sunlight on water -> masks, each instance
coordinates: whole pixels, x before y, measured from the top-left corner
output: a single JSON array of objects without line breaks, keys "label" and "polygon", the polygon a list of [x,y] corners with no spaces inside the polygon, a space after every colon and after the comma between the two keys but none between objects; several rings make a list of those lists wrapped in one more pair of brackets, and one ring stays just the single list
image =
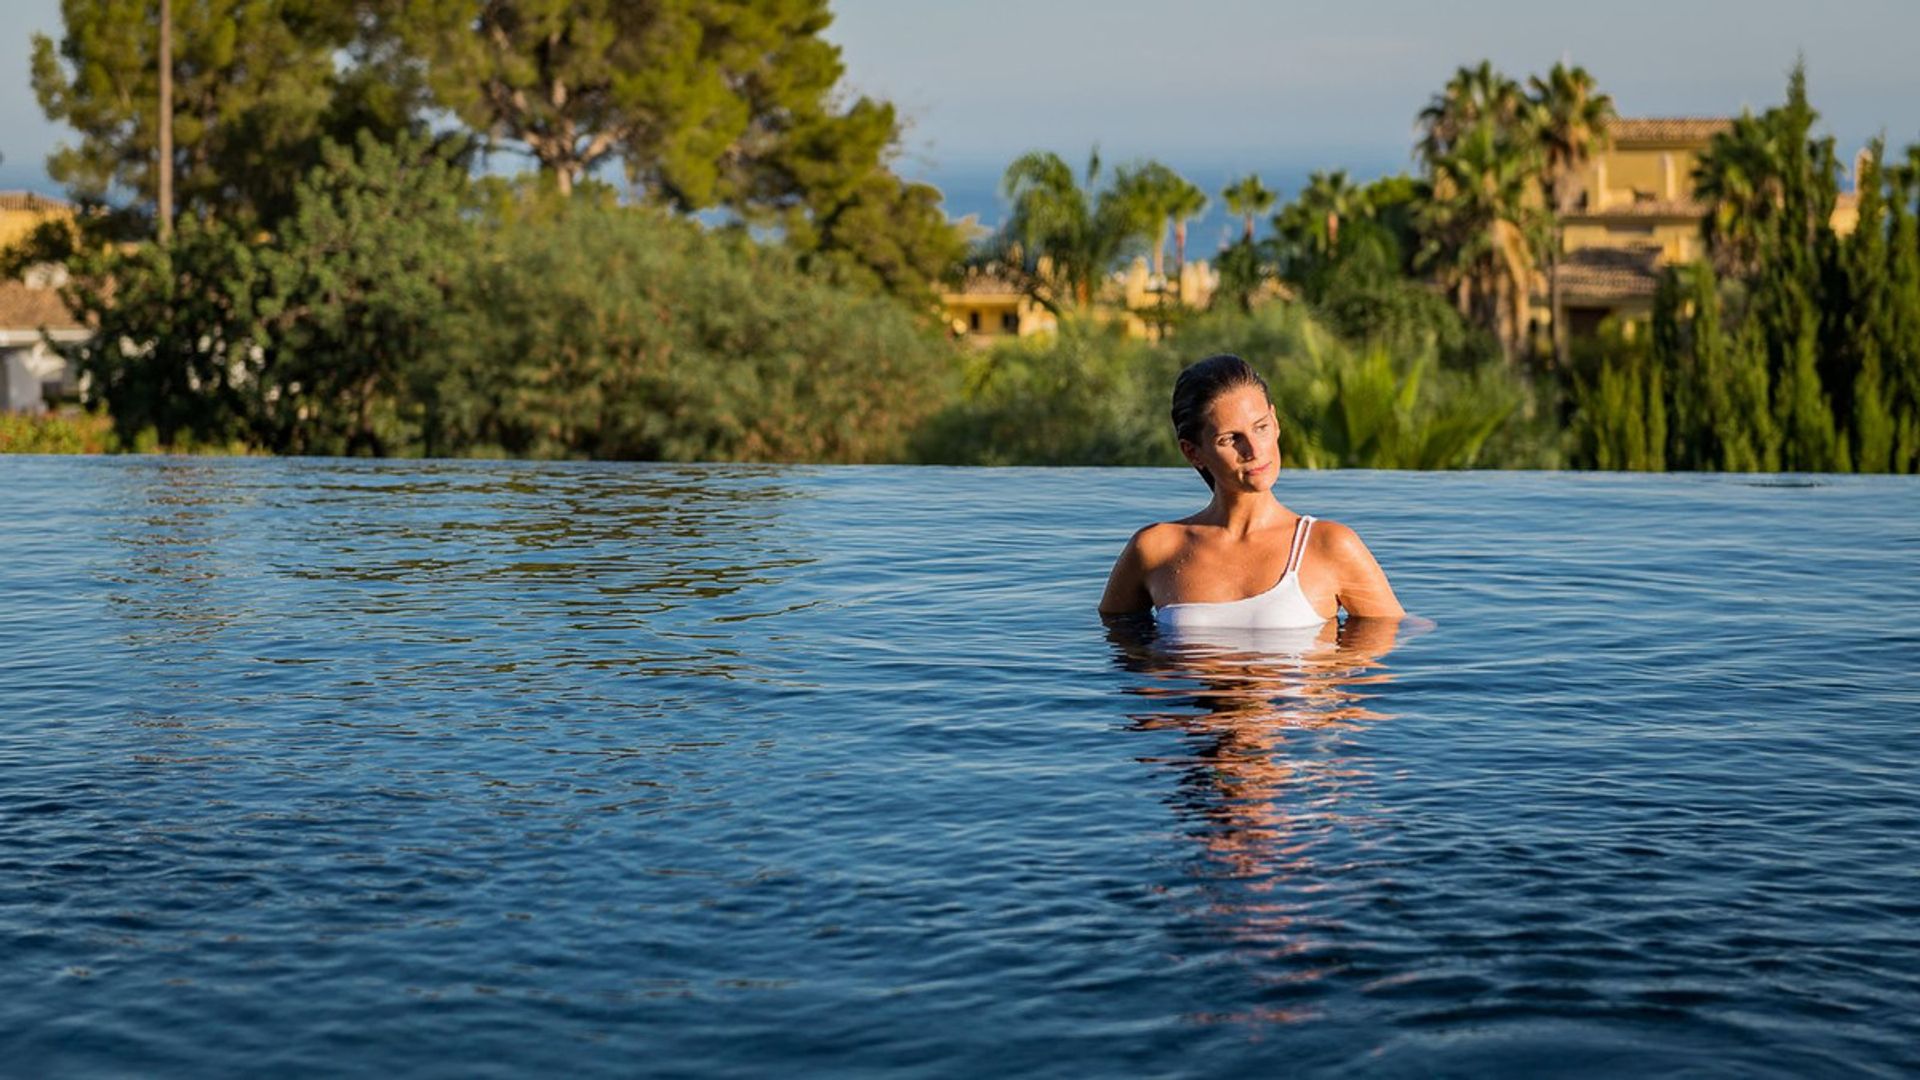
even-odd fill
[{"label": "sunlight on water", "polygon": [[1051,1075],[1303,1073],[1792,1075],[1920,1070],[1920,722],[1920,489],[1900,479],[1332,473],[1283,476],[1284,500],[1361,530],[1429,630],[1175,639],[1091,613],[1110,559],[1140,523],[1190,511],[1202,493],[1185,470],[857,469],[121,458],[5,460],[21,512],[0,523],[9,584],[0,693],[0,1046],[21,1074],[339,1072],[765,1075],[785,1071]]}]

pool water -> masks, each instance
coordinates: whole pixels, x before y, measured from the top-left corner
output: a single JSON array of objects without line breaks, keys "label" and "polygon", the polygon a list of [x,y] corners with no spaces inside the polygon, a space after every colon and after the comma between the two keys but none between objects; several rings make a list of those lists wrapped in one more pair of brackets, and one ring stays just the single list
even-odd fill
[{"label": "pool water", "polygon": [[1428,633],[1354,633],[1302,647],[1172,641],[1092,614],[1109,563],[1132,528],[1194,509],[1205,492],[1187,470],[1001,470],[17,457],[0,462],[13,508],[0,523],[0,1059],[12,1075],[337,1073],[637,1075],[1712,1075],[1901,1074],[1920,1069],[1920,493],[1912,479],[1497,474],[1285,473],[1278,490],[1289,506],[1356,526]]}]

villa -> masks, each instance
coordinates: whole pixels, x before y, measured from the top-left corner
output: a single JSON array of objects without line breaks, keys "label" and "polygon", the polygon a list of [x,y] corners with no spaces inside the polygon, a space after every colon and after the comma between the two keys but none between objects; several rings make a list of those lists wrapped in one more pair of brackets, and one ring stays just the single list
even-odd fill
[{"label": "villa", "polygon": [[[1559,269],[1561,310],[1570,336],[1591,336],[1606,318],[1630,323],[1649,318],[1660,273],[1668,266],[1689,263],[1706,255],[1701,226],[1709,208],[1695,197],[1693,171],[1714,136],[1733,127],[1729,118],[1620,118],[1610,125],[1611,146],[1595,154],[1578,178],[1574,209],[1562,217],[1563,248]],[[1841,193],[1830,220],[1836,232],[1846,236],[1857,222],[1857,194]],[[1550,302],[1543,268],[1533,320],[1544,327]]]},{"label": "villa", "polygon": [[[86,341],[92,333],[71,314],[58,292],[66,277],[63,267],[35,266],[18,279],[0,281],[0,409],[17,412],[43,412],[51,403],[75,399],[80,391],[77,371],[48,344]],[[73,215],[74,207],[60,200],[26,192],[0,192],[0,252],[25,238],[44,221]]]},{"label": "villa", "polygon": [[[1057,317],[1005,274],[989,267],[970,270],[958,286],[940,294],[942,313],[954,337],[981,347],[1005,339],[1057,331]],[[1219,283],[1218,274],[1205,259],[1183,263],[1175,275],[1152,275],[1145,258],[1136,257],[1125,269],[1112,272],[1102,284],[1095,305],[1096,318],[1121,320],[1129,336],[1147,340],[1156,336],[1160,324],[1154,317],[1156,310],[1171,305],[1205,309]]]}]

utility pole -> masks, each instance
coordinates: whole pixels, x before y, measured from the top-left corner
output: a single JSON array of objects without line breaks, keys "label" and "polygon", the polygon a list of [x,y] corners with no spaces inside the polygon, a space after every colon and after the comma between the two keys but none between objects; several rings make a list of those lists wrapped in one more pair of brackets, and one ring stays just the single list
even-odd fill
[{"label": "utility pole", "polygon": [[158,237],[163,243],[171,239],[173,219],[173,125],[171,55],[171,0],[159,0],[158,93],[158,180],[157,203]]}]

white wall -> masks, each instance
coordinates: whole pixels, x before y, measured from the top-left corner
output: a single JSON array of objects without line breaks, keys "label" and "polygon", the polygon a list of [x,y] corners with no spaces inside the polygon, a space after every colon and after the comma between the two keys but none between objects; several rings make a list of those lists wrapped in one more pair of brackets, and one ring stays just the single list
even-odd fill
[{"label": "white wall", "polygon": [[42,385],[47,382],[61,382],[70,386],[73,381],[65,360],[48,348],[43,341],[36,341],[28,345],[12,347],[0,351],[4,356],[4,365],[0,369],[0,391],[5,394],[0,406],[10,411],[39,413],[46,409]]}]

